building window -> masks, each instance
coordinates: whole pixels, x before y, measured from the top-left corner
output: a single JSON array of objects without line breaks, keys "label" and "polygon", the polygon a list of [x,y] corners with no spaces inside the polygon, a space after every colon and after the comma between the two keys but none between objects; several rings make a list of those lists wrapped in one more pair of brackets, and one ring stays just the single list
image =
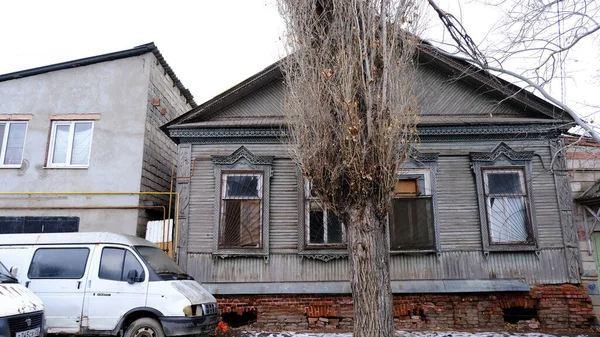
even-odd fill
[{"label": "building window", "polygon": [[262,190],[263,182],[262,184],[263,177],[261,173],[254,172],[250,173],[222,173],[221,188],[222,195],[219,246],[221,248],[260,248],[262,240],[261,226],[262,202],[263,195]]},{"label": "building window", "polygon": [[490,168],[483,168],[485,203],[490,244],[501,244],[532,243],[531,224],[527,191],[525,180],[525,170],[521,167],[519,168],[508,168],[504,169]]},{"label": "building window", "polygon": [[77,232],[79,224],[79,217],[55,217],[33,216],[10,217],[6,216],[4,217],[0,217],[0,234],[34,233],[50,233],[73,232]]},{"label": "building window", "polygon": [[256,156],[247,147],[242,146],[229,155],[212,156],[212,161],[214,165],[215,189],[214,225],[213,238],[213,255],[224,258],[239,256],[264,258],[267,263],[269,256],[269,222],[270,184],[274,159],[270,156]]},{"label": "building window", "polygon": [[9,168],[14,167],[20,167],[22,162],[26,131],[27,129],[27,122],[10,122],[0,121],[0,167],[5,167]]},{"label": "building window", "polygon": [[305,179],[305,212],[306,234],[306,242],[308,246],[337,246],[344,247],[346,241],[344,228],[342,223],[333,212],[324,208],[322,204],[317,197],[312,191],[310,182]]},{"label": "building window", "polygon": [[53,121],[52,126],[47,167],[88,167],[91,149],[93,129],[94,121]]},{"label": "building window", "polygon": [[394,191],[394,197],[392,201],[392,210],[390,216],[390,250],[395,251],[432,251],[436,249],[436,241],[433,200],[430,179],[430,175],[428,170],[415,170],[407,174],[400,175],[396,183]]},{"label": "building window", "polygon": [[537,249],[537,230],[534,204],[531,181],[531,162],[535,152],[529,151],[515,152],[506,143],[500,143],[492,152],[471,152],[472,167],[475,175],[481,227],[483,251],[485,255],[492,251],[501,251],[516,250],[529,251]]}]

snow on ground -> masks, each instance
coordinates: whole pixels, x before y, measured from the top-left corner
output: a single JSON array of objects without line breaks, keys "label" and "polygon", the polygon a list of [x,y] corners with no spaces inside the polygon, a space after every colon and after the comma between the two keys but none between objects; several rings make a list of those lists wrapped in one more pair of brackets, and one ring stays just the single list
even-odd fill
[{"label": "snow on ground", "polygon": [[[576,337],[587,337],[592,335],[555,334],[535,333],[520,333],[498,332],[473,332],[441,331],[417,331],[413,332],[397,331],[395,336],[402,337],[559,337],[563,336]],[[267,332],[245,331],[240,331],[234,334],[234,336],[239,337],[352,337],[352,333],[323,333],[301,332]]]}]

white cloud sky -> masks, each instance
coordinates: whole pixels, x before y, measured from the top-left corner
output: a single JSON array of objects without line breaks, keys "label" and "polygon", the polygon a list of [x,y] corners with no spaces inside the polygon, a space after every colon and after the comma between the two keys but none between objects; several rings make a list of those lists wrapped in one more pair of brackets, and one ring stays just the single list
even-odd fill
[{"label": "white cloud sky", "polygon": [[[0,0],[0,9],[3,17],[0,21],[0,56],[0,74],[127,49],[153,41],[182,82],[194,95],[197,103],[201,103],[213,97],[273,63],[283,55],[282,36],[284,27],[278,13],[275,0],[174,0],[170,1],[146,0],[111,0],[99,1],[63,0]],[[483,41],[498,14],[497,9],[491,9],[470,0],[439,0],[439,5],[460,17],[475,41]],[[570,102],[587,101],[598,95],[587,95],[597,84],[590,81],[589,61],[583,59],[574,66],[576,78],[567,82]],[[429,25],[439,32],[440,24],[438,19],[432,18]],[[595,57],[597,53],[587,53],[588,58]]]}]

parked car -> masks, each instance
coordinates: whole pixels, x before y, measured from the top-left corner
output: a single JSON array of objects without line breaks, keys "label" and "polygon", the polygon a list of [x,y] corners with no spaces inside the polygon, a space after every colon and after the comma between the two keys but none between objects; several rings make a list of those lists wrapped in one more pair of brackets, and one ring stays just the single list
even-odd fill
[{"label": "parked car", "polygon": [[39,297],[19,283],[17,279],[7,270],[0,260],[0,336],[13,337],[33,337],[44,336],[45,332],[44,321],[44,308],[42,302]]},{"label": "parked car", "polygon": [[0,259],[17,270],[19,280],[30,290],[39,296],[45,305],[48,333],[112,335],[121,334],[125,337],[151,336],[156,337],[207,334],[214,331],[219,321],[218,307],[215,298],[208,292],[153,243],[137,237],[113,233],[59,233],[53,234],[30,234],[0,235]]}]

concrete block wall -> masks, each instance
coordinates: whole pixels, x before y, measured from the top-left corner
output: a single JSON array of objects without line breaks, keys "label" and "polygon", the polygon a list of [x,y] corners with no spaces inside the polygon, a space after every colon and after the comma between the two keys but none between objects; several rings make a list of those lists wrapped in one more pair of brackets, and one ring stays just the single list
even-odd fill
[{"label": "concrete block wall", "polygon": [[[590,187],[600,180],[600,147],[594,144],[586,143],[582,143],[582,145],[570,145],[567,149],[567,163],[568,173],[571,184],[571,191],[573,199],[577,198]],[[593,305],[593,311],[597,321],[600,321],[600,291],[598,285],[598,274],[594,255],[593,244],[588,243],[585,233],[584,214],[585,210],[583,206],[574,202],[573,218],[577,225],[579,240],[579,244],[581,255],[582,277],[582,286],[587,290]],[[592,218],[588,213],[588,221],[591,225]]]},{"label": "concrete block wall", "polygon": [[[152,55],[148,93],[146,122],[145,127],[144,150],[140,191],[145,192],[169,192],[172,168],[176,161],[177,145],[171,140],[160,129],[164,124],[190,110],[192,107],[174,84],[172,78],[167,74],[156,58]],[[140,210],[138,218],[137,235],[144,237],[146,229],[146,225],[149,220],[162,220],[162,212],[149,212],[145,210]],[[158,196],[148,195],[141,195],[140,204],[160,205],[168,207],[169,195]],[[171,218],[175,211],[175,199],[172,200]],[[175,191],[175,185],[172,190]]]}]

